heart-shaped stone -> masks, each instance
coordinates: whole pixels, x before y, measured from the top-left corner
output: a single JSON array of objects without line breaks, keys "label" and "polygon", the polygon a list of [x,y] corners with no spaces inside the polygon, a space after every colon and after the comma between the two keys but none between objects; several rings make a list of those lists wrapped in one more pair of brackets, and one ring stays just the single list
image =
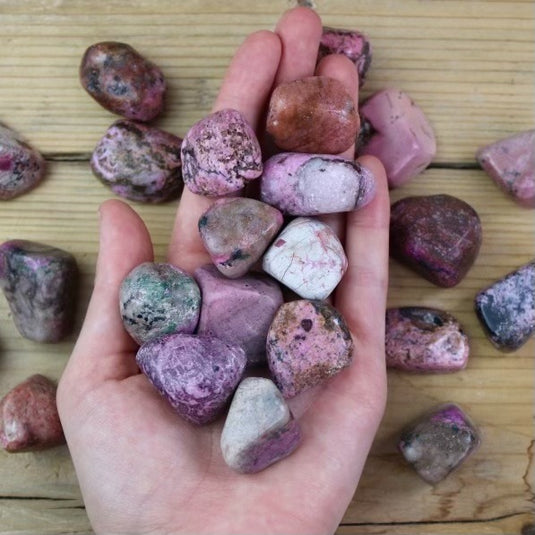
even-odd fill
[{"label": "heart-shaped stone", "polygon": [[433,195],[407,197],[395,202],[391,208],[390,233],[390,255],[408,266],[436,285],[444,287],[452,287],[460,282],[473,264],[478,254],[482,239],[482,230],[479,216],[470,205],[458,198],[447,195]]}]

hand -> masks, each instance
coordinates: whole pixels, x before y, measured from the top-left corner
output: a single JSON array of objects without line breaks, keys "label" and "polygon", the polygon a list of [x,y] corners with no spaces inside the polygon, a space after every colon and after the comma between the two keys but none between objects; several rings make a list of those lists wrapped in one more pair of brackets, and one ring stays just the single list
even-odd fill
[{"label": "hand", "polygon": [[[387,282],[389,201],[384,170],[378,161],[369,157],[360,161],[376,175],[377,196],[366,208],[343,217],[327,218],[344,240],[350,267],[335,293],[334,304],[345,317],[355,341],[355,356],[352,366],[314,390],[314,397],[301,395],[291,405],[302,426],[303,443],[290,457],[253,476],[235,473],[224,464],[218,445],[222,422],[198,428],[182,420],[139,371],[135,361],[136,346],[123,329],[118,309],[120,281],[135,265],[154,259],[150,239],[142,220],[124,203],[113,200],[102,204],[100,246],[94,290],[83,328],[58,387],[58,407],[90,520],[96,533],[324,533],[334,533],[352,497],[384,409],[386,388],[384,354],[384,322]],[[282,16],[274,32],[262,31],[248,37],[234,57],[213,110],[229,107],[239,109],[256,129],[262,129],[262,114],[272,87],[282,82],[313,75],[322,23],[313,11],[298,7]],[[178,210],[168,260],[189,271],[209,261],[197,232],[197,220],[211,201],[184,191]],[[316,72],[341,80],[356,98],[358,87],[356,69],[345,57],[333,56],[323,59]],[[352,148],[345,155],[352,158]]]}]

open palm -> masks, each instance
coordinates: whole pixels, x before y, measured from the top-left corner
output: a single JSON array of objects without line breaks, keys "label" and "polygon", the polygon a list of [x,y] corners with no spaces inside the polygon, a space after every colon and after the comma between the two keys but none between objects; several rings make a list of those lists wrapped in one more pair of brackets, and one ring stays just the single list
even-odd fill
[{"label": "open palm", "polygon": [[[384,172],[379,162],[370,157],[361,160],[374,174],[377,181],[377,196],[366,208],[346,216],[327,218],[344,240],[350,268],[336,291],[335,305],[345,317],[355,341],[354,364],[327,383],[292,400],[292,409],[300,421],[303,435],[302,444],[290,457],[255,475],[236,474],[224,464],[219,446],[222,421],[200,428],[183,421],[138,370],[135,360],[136,345],[123,329],[118,309],[120,281],[134,266],[153,259],[152,246],[144,223],[125,203],[110,200],[101,207],[101,239],[94,290],[84,326],[58,388],[58,407],[90,519],[96,533],[329,533],[335,530],[354,492],[384,408],[386,386],[383,342],[387,275],[389,201]],[[283,15],[274,32],[261,31],[249,36],[234,57],[213,110],[231,107],[240,110],[255,129],[259,129],[271,89],[278,83],[313,75],[322,23],[314,12],[305,8],[296,8]],[[167,260],[189,271],[209,261],[197,232],[197,219],[212,201],[184,191],[178,211]],[[341,80],[356,100],[358,85],[356,69],[346,58],[334,56],[325,58],[315,72]]]}]

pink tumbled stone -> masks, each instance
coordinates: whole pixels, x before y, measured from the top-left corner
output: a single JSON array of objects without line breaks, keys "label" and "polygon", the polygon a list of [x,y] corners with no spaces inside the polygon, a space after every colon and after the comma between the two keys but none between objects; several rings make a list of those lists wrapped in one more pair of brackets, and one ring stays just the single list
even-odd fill
[{"label": "pink tumbled stone", "polygon": [[528,208],[535,208],[535,130],[529,130],[491,144],[478,150],[476,157],[481,166],[494,182],[518,204]]},{"label": "pink tumbled stone", "polygon": [[388,309],[386,315],[386,329],[385,346],[387,366],[405,371],[425,373],[430,372],[453,372],[464,368],[467,364],[469,353],[469,347],[468,338],[458,321],[449,313],[434,309],[423,307],[402,307]]},{"label": "pink tumbled stone", "polygon": [[285,398],[290,398],[336,374],[351,363],[353,350],[353,341],[348,328],[343,318],[335,308],[323,301],[298,300],[286,303],[279,309],[272,323],[267,336],[266,347],[268,364],[276,384]]},{"label": "pink tumbled stone", "polygon": [[390,188],[396,188],[406,183],[425,169],[431,162],[436,152],[436,142],[433,129],[422,110],[414,103],[408,95],[398,89],[387,89],[374,94],[360,106],[362,125],[357,148],[358,155],[373,155],[380,159],[385,168]]}]

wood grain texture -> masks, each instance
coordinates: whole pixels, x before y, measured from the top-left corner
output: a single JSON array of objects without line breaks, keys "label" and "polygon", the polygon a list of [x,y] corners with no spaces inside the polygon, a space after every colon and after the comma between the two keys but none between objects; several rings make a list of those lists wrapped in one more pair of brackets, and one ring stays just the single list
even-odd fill
[{"label": "wood grain texture", "polygon": [[[375,52],[365,95],[391,84],[406,90],[426,110],[437,132],[439,148],[434,167],[403,188],[392,192],[392,201],[408,195],[450,193],[474,205],[483,222],[484,240],[480,255],[466,279],[453,289],[438,289],[395,262],[391,262],[389,306],[422,304],[446,309],[461,320],[472,342],[468,369],[455,374],[426,376],[390,372],[387,410],[358,489],[339,529],[339,534],[520,534],[528,535],[534,524],[533,409],[535,339],[513,354],[502,355],[486,340],[473,311],[474,293],[535,256],[535,212],[519,208],[504,196],[481,170],[469,168],[478,146],[534,126],[534,13],[532,1],[454,1],[316,0],[315,5],[327,25],[363,29],[371,38]],[[253,30],[272,27],[282,11],[294,3],[284,0],[249,2],[233,0],[119,1],[0,0],[0,120],[15,128],[49,156],[47,179],[32,192],[0,206],[0,241],[19,237],[56,245],[74,253],[81,268],[81,286],[76,325],[79,329],[90,294],[98,245],[97,208],[111,193],[92,176],[86,160],[96,142],[115,117],[98,107],[79,86],[76,68],[87,45],[106,38],[128,41],[163,68],[170,85],[167,111],[157,124],[182,136],[191,124],[208,111],[234,48]],[[0,451],[0,534],[91,533],[67,447],[44,452],[10,455]],[[483,445],[456,473],[434,488],[423,483],[402,460],[394,447],[402,426],[435,404],[450,400],[460,403],[482,430]],[[0,395],[36,372],[58,379],[64,367],[77,334],[56,345],[39,344],[23,339],[14,328],[6,302],[0,298]],[[145,220],[153,237],[157,259],[164,258],[177,203],[154,206],[132,204]]]}]

